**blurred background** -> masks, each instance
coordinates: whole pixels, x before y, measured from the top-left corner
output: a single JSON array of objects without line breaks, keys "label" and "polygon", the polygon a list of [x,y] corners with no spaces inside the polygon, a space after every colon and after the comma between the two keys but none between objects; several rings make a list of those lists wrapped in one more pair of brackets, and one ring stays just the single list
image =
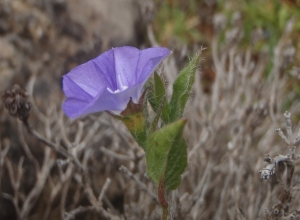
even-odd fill
[{"label": "blurred background", "polygon": [[[0,0],[0,91],[18,84],[26,90],[33,105],[29,121],[37,132],[53,142],[58,143],[70,151],[76,148],[77,156],[85,165],[92,180],[92,190],[98,199],[100,191],[105,193],[102,198],[103,211],[96,210],[89,202],[78,173],[61,155],[56,154],[28,134],[17,119],[10,116],[1,101],[0,106],[0,219],[152,219],[160,219],[160,209],[148,193],[140,190],[141,186],[127,174],[119,170],[122,165],[154,194],[156,190],[150,180],[145,176],[145,159],[143,153],[122,125],[112,119],[105,113],[100,113],[74,121],[67,119],[60,108],[64,99],[61,83],[62,76],[74,67],[95,57],[113,47],[128,45],[142,49],[153,46],[163,46],[173,50],[172,54],[158,71],[164,77],[167,89],[172,91],[172,82],[194,53],[202,51],[202,59],[185,115],[190,120],[184,133],[188,146],[188,167],[183,176],[182,185],[170,197],[172,219],[268,219],[273,206],[277,204],[280,193],[284,184],[274,176],[267,180],[262,180],[257,172],[267,164],[262,160],[267,154],[271,157],[281,154],[286,155],[290,150],[275,133],[276,127],[284,128],[284,111],[292,112],[293,128],[296,136],[299,127],[300,65],[299,42],[300,26],[300,1],[293,0],[149,0]],[[293,214],[299,215],[299,170],[296,162],[292,195],[285,213],[279,220]]]}]

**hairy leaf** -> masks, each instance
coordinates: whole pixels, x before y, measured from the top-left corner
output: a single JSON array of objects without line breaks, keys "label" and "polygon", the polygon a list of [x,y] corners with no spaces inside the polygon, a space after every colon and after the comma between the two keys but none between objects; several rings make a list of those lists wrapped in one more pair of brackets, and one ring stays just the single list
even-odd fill
[{"label": "hairy leaf", "polygon": [[173,85],[173,92],[172,97],[170,103],[170,107],[169,122],[173,122],[182,117],[186,103],[189,97],[191,89],[195,79],[195,75],[200,59],[200,55],[198,52],[191,60],[188,64],[181,72],[176,80]]},{"label": "hairy leaf", "polygon": [[181,119],[173,123],[169,124],[158,130],[148,137],[145,150],[146,151],[147,167],[147,173],[150,179],[154,181],[157,185],[163,181],[164,190],[165,189],[175,190],[179,186],[181,182],[181,175],[186,167],[187,165],[187,152],[186,145],[185,141],[182,136],[183,130],[187,120]]}]

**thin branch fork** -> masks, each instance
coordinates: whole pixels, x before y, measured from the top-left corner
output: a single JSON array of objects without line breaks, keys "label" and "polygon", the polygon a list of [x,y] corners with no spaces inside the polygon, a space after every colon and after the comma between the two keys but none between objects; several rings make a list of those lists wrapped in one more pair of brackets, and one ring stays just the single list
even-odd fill
[{"label": "thin branch fork", "polygon": [[279,155],[273,158],[267,157],[264,160],[269,163],[266,167],[260,170],[259,173],[263,179],[269,179],[271,175],[275,174],[275,169],[276,165],[280,162],[290,162],[291,158],[290,155]]},{"label": "thin branch fork", "polygon": [[154,201],[158,204],[160,204],[157,198],[147,187],[144,183],[143,183],[135,176],[124,166],[123,165],[118,169],[121,171],[130,178],[135,181],[142,191],[146,192],[152,199]]},{"label": "thin branch fork", "polygon": [[82,207],[84,206],[80,206],[75,209],[69,212],[65,212],[64,215],[64,217],[67,219],[65,220],[70,220],[75,218],[76,215],[84,212],[95,210],[95,207],[94,206]]},{"label": "thin branch fork", "polygon": [[85,191],[87,195],[89,200],[94,208],[95,208],[97,212],[99,212],[105,216],[106,218],[114,220],[119,220],[119,217],[113,215],[105,210],[98,201],[94,194],[92,189],[90,185],[90,179],[81,163],[80,162],[74,155],[70,153],[66,150],[58,145],[55,144],[50,141],[42,136],[31,127],[27,120],[23,120],[23,122],[28,132],[38,139],[40,141],[48,146],[57,152],[60,153],[66,157],[71,159],[80,172],[82,176],[83,184],[85,188]]},{"label": "thin branch fork", "polygon": [[[284,184],[278,199],[278,203],[272,207],[270,214],[267,219],[277,219],[284,216],[289,216],[283,219],[290,219],[294,218],[294,213],[288,213],[290,204],[292,197],[292,182],[295,169],[295,165],[294,160],[298,159],[295,152],[296,148],[296,144],[300,142],[300,129],[295,139],[294,137],[292,127],[291,115],[289,112],[285,112],[284,114],[286,125],[286,131],[287,135],[285,135],[281,129],[277,127],[276,131],[277,133],[290,149],[290,154],[286,155],[279,155],[274,158],[266,157],[264,160],[269,163],[266,167],[259,171],[260,174],[263,179],[269,179],[269,177],[275,173],[275,169],[276,167],[277,180],[282,183],[282,178],[283,172],[286,167],[286,180]],[[284,166],[284,162],[286,166]]]},{"label": "thin branch fork", "polygon": [[28,132],[38,139],[40,141],[54,150],[59,153],[60,153],[66,157],[72,159],[74,163],[81,172],[85,171],[83,167],[76,157],[63,148],[53,143],[47,139],[43,137],[37,132],[32,128],[27,120],[23,120],[23,122]]},{"label": "thin branch fork", "polygon": [[281,129],[282,128],[277,127],[279,128],[276,128],[276,131],[277,133],[284,142],[289,146],[292,144],[288,138],[286,137]]},{"label": "thin branch fork", "polygon": [[296,137],[297,138],[292,138],[294,137],[292,128],[291,113],[286,111],[284,114],[286,124],[286,128],[287,136],[284,134],[280,128],[277,128],[276,131],[277,133],[281,138],[288,146],[290,149],[291,155],[291,159],[294,160],[296,159],[295,151],[296,149],[296,143],[297,145],[300,141],[300,128]]}]

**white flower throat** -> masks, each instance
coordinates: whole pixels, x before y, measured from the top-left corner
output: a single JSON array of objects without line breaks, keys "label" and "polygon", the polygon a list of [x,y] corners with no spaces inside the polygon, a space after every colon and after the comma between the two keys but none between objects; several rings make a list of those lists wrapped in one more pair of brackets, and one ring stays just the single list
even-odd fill
[{"label": "white flower throat", "polygon": [[107,87],[107,90],[111,93],[113,94],[121,92],[127,89],[129,87],[126,85],[124,85],[124,83],[120,75],[117,75],[116,82],[117,80],[116,84],[117,82],[117,89],[115,90],[110,89],[112,88]]}]

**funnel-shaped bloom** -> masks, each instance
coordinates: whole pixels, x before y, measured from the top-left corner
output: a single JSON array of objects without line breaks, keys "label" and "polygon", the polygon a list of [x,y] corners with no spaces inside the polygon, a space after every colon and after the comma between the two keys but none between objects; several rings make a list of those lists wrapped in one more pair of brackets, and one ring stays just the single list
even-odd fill
[{"label": "funnel-shaped bloom", "polygon": [[164,58],[170,54],[169,50],[165,48],[157,47],[140,50],[133,47],[126,46],[112,49],[93,59],[73,69],[63,77],[63,89],[67,98],[63,105],[63,110],[69,117],[74,118],[94,112],[105,111],[115,111],[120,112],[124,110],[131,98],[134,103],[138,103],[144,85],[147,80],[155,69],[161,62]]}]

